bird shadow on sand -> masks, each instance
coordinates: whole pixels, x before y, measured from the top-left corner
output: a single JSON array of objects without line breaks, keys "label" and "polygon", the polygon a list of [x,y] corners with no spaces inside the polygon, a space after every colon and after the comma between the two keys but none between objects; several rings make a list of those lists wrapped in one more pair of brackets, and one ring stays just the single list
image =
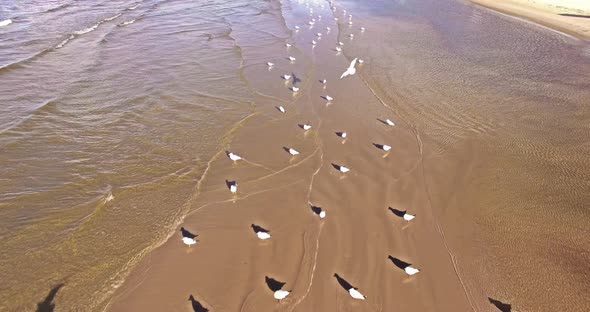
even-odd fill
[{"label": "bird shadow on sand", "polygon": [[37,303],[37,307],[36,312],[53,312],[55,309],[55,305],[53,301],[59,290],[65,285],[64,283],[60,283],[60,284],[55,285],[50,291],[46,297],[42,302]]},{"label": "bird shadow on sand", "polygon": [[184,237],[185,237],[193,239],[199,235],[195,234],[194,234],[187,230],[183,227],[182,226],[180,230],[182,235]]},{"label": "bird shadow on sand", "polygon": [[302,81],[295,73],[290,74],[292,75],[293,83],[292,81],[293,85],[294,85]]},{"label": "bird shadow on sand", "polygon": [[395,215],[398,217],[403,218],[404,214],[405,216],[406,211],[403,211],[389,207],[388,209]]},{"label": "bird shadow on sand", "polygon": [[191,305],[194,312],[207,312],[210,310],[206,308],[200,303],[200,302],[195,299],[193,295],[190,295],[188,300],[191,301]]},{"label": "bird shadow on sand", "polygon": [[489,302],[492,304],[501,311],[504,312],[512,312],[512,308],[510,304],[507,304],[502,302],[498,300],[493,299],[489,297],[488,298]]},{"label": "bird shadow on sand", "polygon": [[342,166],[334,163],[331,163],[331,164],[336,170],[341,171]]},{"label": "bird shadow on sand", "polygon": [[226,184],[226,187],[227,185],[228,189],[231,189],[232,186],[237,186],[237,182],[234,180],[225,180]]},{"label": "bird shadow on sand", "polygon": [[388,258],[395,266],[402,270],[405,270],[405,268],[411,265],[411,264],[394,257],[390,255],[389,254]]},{"label": "bird shadow on sand", "polygon": [[275,292],[282,289],[282,288],[286,283],[281,282],[267,276],[265,276],[265,281],[267,285],[271,291]]},{"label": "bird shadow on sand", "polygon": [[337,280],[341,287],[347,291],[348,291],[352,288],[354,288],[351,284],[341,277],[336,273],[335,272],[334,276]]},{"label": "bird shadow on sand", "polygon": [[311,210],[316,214],[319,215],[322,211],[321,207],[310,205]]},{"label": "bird shadow on sand", "polygon": [[251,226],[254,232],[254,233],[263,232],[267,233],[270,232],[266,229],[254,224],[251,225]]},{"label": "bird shadow on sand", "polygon": [[373,143],[372,143],[375,147],[381,150],[384,150],[385,149],[383,144]]},{"label": "bird shadow on sand", "polygon": [[385,120],[378,118],[375,119],[382,123],[386,125],[389,125]]},{"label": "bird shadow on sand", "polygon": [[585,18],[590,18],[590,15],[584,15],[574,14],[562,13],[558,15],[563,16],[570,17]]}]

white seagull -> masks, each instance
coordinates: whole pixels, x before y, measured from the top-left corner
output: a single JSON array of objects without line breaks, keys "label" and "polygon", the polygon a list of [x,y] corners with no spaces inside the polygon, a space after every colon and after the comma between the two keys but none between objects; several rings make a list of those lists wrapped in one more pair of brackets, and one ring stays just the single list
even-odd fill
[{"label": "white seagull", "polygon": [[345,132],[336,132],[336,135],[344,139],[347,137],[347,133]]},{"label": "white seagull", "polygon": [[354,34],[350,33],[352,34],[349,34],[349,36],[352,40],[354,38]]},{"label": "white seagull", "polygon": [[235,194],[237,191],[237,186],[238,188],[237,182],[233,181],[229,181],[231,182],[228,182],[230,190],[230,192]]},{"label": "white seagull", "polygon": [[316,37],[321,37],[322,35],[323,34],[318,32],[316,35],[318,36]]},{"label": "white seagull", "polygon": [[387,119],[386,118],[385,123],[390,126],[395,126],[395,123],[389,119]]},{"label": "white seagull", "polygon": [[348,291],[351,297],[355,299],[364,300],[366,299],[366,296],[365,296],[358,291],[358,290],[354,288],[350,288]]},{"label": "white seagull", "polygon": [[375,146],[380,149],[385,151],[389,151],[391,148],[391,146],[383,144],[380,144],[374,143]]},{"label": "white seagull", "polygon": [[337,52],[342,52],[342,48],[338,46],[335,48]]},{"label": "white seagull", "polygon": [[281,77],[285,80],[290,80],[292,76],[287,74],[286,74]]},{"label": "white seagull", "polygon": [[336,17],[334,17],[334,21],[338,21],[338,18]]},{"label": "white seagull", "polygon": [[281,106],[280,105],[277,109],[282,113],[286,113],[286,110]]},{"label": "white seagull", "polygon": [[267,67],[273,67],[275,64],[271,62],[270,62],[265,63],[269,66]]},{"label": "white seagull", "polygon": [[0,27],[4,27],[10,25],[13,21],[11,19],[8,19],[0,21]]},{"label": "white seagull", "polygon": [[298,92],[299,90],[299,88],[294,86],[293,86],[290,88],[292,92]]},{"label": "white seagull", "polygon": [[360,30],[362,32],[364,32],[366,30],[365,27],[361,27]]},{"label": "white seagull", "polygon": [[320,79],[320,83],[324,84],[324,86],[327,82],[327,80],[326,79],[322,79],[321,81]]},{"label": "white seagull", "polygon": [[295,57],[289,56],[288,59],[292,62],[293,62],[297,59]]},{"label": "white seagull", "polygon": [[234,162],[242,159],[243,158],[231,152],[227,151],[226,153],[229,158],[233,161],[234,161]]},{"label": "white seagull", "polygon": [[324,209],[323,211],[321,207],[314,206],[312,205],[311,207],[312,211],[322,219],[326,217],[326,212]]},{"label": "white seagull", "polygon": [[327,95],[324,97],[328,102],[331,102],[333,99],[331,96]]},{"label": "white seagull", "polygon": [[313,46],[314,46],[318,43],[314,40],[311,41],[313,42],[311,42]]},{"label": "white seagull", "polygon": [[308,130],[312,128],[312,126],[308,124],[302,124],[301,127],[302,129],[307,130]]},{"label": "white seagull", "polygon": [[328,32],[332,29],[328,26],[327,25],[326,29]]},{"label": "white seagull", "polygon": [[287,43],[285,45],[287,48],[293,46],[291,44]]},{"label": "white seagull", "polygon": [[346,70],[341,76],[340,79],[344,78],[345,77],[350,75],[354,75],[356,73],[356,69],[355,67],[357,60],[357,58],[354,58],[347,69]]},{"label": "white seagull", "polygon": [[420,270],[412,267],[413,266],[409,266],[405,268],[404,267],[404,272],[405,270],[406,274],[410,275],[410,276],[415,274],[419,272],[420,272]]},{"label": "white seagull", "polygon": [[349,21],[348,24],[351,25],[354,23],[351,21]]},{"label": "white seagull", "polygon": [[339,46],[343,46],[345,44],[343,42],[339,41],[338,44]]},{"label": "white seagull", "polygon": [[291,156],[295,156],[301,153],[298,152],[298,151],[292,148],[285,148],[289,154],[293,155]]},{"label": "white seagull", "polygon": [[349,172],[350,170],[350,169],[344,166],[335,164],[332,164],[336,169],[343,173]]},{"label": "white seagull", "polygon": [[290,293],[290,291],[280,290],[278,290],[274,292],[274,298],[278,300],[281,300],[287,297]]},{"label": "white seagull", "polygon": [[271,236],[268,230],[254,224],[251,225],[251,226],[254,231],[259,239],[264,240],[269,239]]},{"label": "white seagull", "polygon": [[363,64],[364,62],[364,60],[360,59],[358,61],[359,64]]},{"label": "white seagull", "polygon": [[408,214],[407,211],[405,214],[404,212],[403,218],[404,220],[409,221],[413,220],[415,217],[415,215]]},{"label": "white seagull", "polygon": [[296,26],[294,27],[297,32],[300,28],[299,26],[298,26]]},{"label": "white seagull", "polygon": [[196,244],[196,242],[195,238],[187,237],[186,236],[182,237],[182,239],[183,243],[189,246],[190,247],[192,245]]}]

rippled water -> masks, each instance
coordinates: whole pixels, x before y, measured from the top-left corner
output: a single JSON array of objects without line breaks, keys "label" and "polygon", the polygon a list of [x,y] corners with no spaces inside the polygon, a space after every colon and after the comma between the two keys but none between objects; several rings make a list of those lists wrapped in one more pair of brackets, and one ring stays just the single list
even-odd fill
[{"label": "rippled water", "polygon": [[[210,158],[224,147],[226,140],[242,119],[256,112],[252,84],[242,73],[248,65],[268,60],[264,45],[289,36],[278,17],[267,12],[281,7],[277,1],[204,1],[164,0],[88,2],[84,1],[32,1],[0,3],[0,20],[11,19],[14,23],[0,28],[0,249],[0,299],[9,311],[29,308],[44,298],[50,288],[59,283],[76,286],[60,293],[60,304],[73,310],[90,310],[105,300],[130,267],[152,246],[165,238],[183,215]],[[539,259],[525,274],[527,281],[548,263],[558,263],[550,273],[574,276],[574,266],[587,260],[588,189],[590,120],[590,49],[586,43],[475,7],[452,1],[412,0],[375,1],[368,5],[359,1],[342,1],[368,28],[365,39],[345,51],[363,56],[369,65],[362,75],[370,87],[424,137],[426,152],[444,166],[474,166],[465,177],[438,176],[434,164],[429,176],[435,185],[452,179],[463,192],[441,195],[438,202],[443,212],[460,206],[459,212],[478,213],[478,238],[490,243],[488,253],[504,263],[512,257],[512,251],[530,247],[521,259]],[[497,283],[486,290],[517,300],[521,283],[504,281],[530,263],[522,260],[507,265],[487,264],[465,270],[467,274],[482,269],[482,276]],[[589,285],[588,278],[571,278],[564,280],[542,280],[560,287],[568,280],[576,281],[572,290]],[[465,259],[477,259],[467,251]]]},{"label": "rippled water", "polygon": [[63,293],[63,305],[76,309],[103,300],[129,264],[148,247],[165,237],[185,211],[184,203],[195,191],[196,184],[212,155],[222,148],[225,134],[253,110],[252,91],[240,74],[244,61],[231,29],[242,26],[251,15],[260,12],[255,3],[196,1],[148,1],[50,1],[3,2],[0,6],[0,19],[11,18],[14,23],[0,29],[0,213],[0,235],[3,252],[0,258],[0,300],[12,308],[30,306],[41,299],[54,284],[76,285],[76,289]]}]

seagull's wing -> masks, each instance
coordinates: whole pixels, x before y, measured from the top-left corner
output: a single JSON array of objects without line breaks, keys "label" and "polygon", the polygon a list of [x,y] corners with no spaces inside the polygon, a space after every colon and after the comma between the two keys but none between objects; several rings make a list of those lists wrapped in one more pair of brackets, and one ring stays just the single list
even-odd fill
[{"label": "seagull's wing", "polygon": [[355,68],[355,66],[357,62],[358,58],[354,58],[351,62],[349,68],[349,69],[354,68]]},{"label": "seagull's wing", "polygon": [[340,79],[342,79],[347,76],[353,74],[350,68],[349,68],[341,75]]}]

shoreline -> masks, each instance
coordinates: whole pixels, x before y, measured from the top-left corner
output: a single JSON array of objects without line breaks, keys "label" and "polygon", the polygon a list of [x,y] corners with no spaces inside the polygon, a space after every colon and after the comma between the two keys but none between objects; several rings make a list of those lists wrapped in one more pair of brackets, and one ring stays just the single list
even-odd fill
[{"label": "shoreline", "polygon": [[[470,0],[471,3],[494,11],[514,17],[520,18],[565,34],[584,40],[590,40],[590,12],[583,12],[582,10],[571,8],[559,8],[546,4],[538,4],[534,5],[525,0],[505,0],[500,2],[491,0]],[[566,16],[561,14],[579,15],[577,16]]]}]

